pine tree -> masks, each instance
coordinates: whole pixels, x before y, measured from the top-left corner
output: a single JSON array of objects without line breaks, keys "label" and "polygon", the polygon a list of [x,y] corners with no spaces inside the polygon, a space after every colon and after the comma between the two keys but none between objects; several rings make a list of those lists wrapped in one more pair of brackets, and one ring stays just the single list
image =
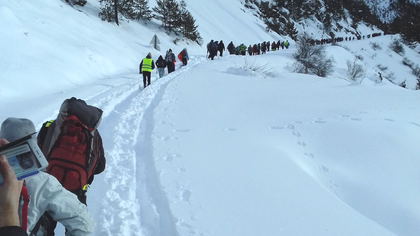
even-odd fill
[{"label": "pine tree", "polygon": [[149,7],[148,4],[148,0],[123,0],[120,4],[119,12],[123,15],[128,19],[137,20],[141,20],[150,21],[153,17],[152,12]]},{"label": "pine tree", "polygon": [[322,19],[321,20],[322,24],[323,22],[324,33],[328,33],[331,32],[332,26],[332,19],[330,13],[326,12]]},{"label": "pine tree", "polygon": [[[343,0],[325,0],[324,2],[326,10],[326,12],[331,13],[331,18],[337,21],[338,21],[343,18],[344,18],[344,11],[343,4]],[[345,0],[348,1],[350,0]]]},{"label": "pine tree", "polygon": [[202,43],[202,38],[199,33],[197,29],[199,27],[195,24],[196,20],[193,17],[190,12],[186,12],[183,16],[184,25],[182,33],[186,38],[191,40],[199,44],[200,46]]},{"label": "pine tree", "polygon": [[119,25],[118,18],[118,0],[99,0],[100,4],[100,10],[101,10],[98,15],[103,21],[111,22],[115,22],[118,26]]},{"label": "pine tree", "polygon": [[177,23],[177,29],[179,26],[179,28],[181,32],[186,38],[196,42],[197,42],[200,46],[202,42],[202,38],[197,30],[198,26],[195,23],[196,21],[192,15],[187,9],[186,4],[184,0],[181,0],[180,5],[179,3],[180,16],[179,20]]},{"label": "pine tree", "polygon": [[157,6],[152,9],[156,13],[155,18],[162,21],[162,26],[170,32],[174,31],[174,25],[175,27],[180,17],[179,12],[179,5],[177,1],[175,0],[156,0]]},{"label": "pine tree", "polygon": [[295,41],[297,40],[298,32],[293,22],[294,21],[290,21],[285,25],[284,29],[287,34]]}]

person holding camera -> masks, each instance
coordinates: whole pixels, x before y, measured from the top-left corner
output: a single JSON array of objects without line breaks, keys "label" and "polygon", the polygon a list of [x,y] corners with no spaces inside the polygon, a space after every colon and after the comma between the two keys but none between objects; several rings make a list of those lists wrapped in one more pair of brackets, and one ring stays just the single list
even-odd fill
[{"label": "person holding camera", "polygon": [[[13,170],[9,164],[6,157],[3,154],[0,158],[0,174],[3,178],[3,182],[0,186],[0,235],[17,236],[27,236],[27,235],[24,229],[20,227],[19,215],[18,214],[20,193],[22,188],[23,182],[17,180],[16,176]],[[0,139],[0,146],[7,144],[7,141],[4,139]]]},{"label": "person holding camera", "polygon": [[[27,192],[30,198],[27,208],[27,214],[17,210],[15,204],[19,205],[19,199],[23,185],[17,186],[15,173],[11,178],[9,165],[6,158],[3,156],[0,163],[1,173],[5,180],[0,189],[0,226],[7,227],[1,230],[18,230],[15,226],[21,226],[29,234],[34,234],[46,227],[47,222],[40,220],[44,213],[47,212],[56,221],[60,222],[67,230],[66,236],[83,236],[92,235],[94,224],[86,206],[79,201],[76,195],[65,189],[58,181],[55,177],[44,172],[25,178]],[[18,118],[7,118],[2,124],[0,130],[0,145],[5,145],[8,141],[11,142],[36,132],[35,127],[31,120]],[[19,217],[23,221],[25,218],[27,223],[20,225]],[[18,203],[12,201],[17,196]],[[0,233],[0,235],[14,235],[12,234],[4,234]]]}]

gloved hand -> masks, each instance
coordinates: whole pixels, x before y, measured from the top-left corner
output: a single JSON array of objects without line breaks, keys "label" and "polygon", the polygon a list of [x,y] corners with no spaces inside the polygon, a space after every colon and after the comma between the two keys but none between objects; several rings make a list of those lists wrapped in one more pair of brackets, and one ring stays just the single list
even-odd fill
[{"label": "gloved hand", "polygon": [[140,71],[139,74],[142,74],[142,71]]}]

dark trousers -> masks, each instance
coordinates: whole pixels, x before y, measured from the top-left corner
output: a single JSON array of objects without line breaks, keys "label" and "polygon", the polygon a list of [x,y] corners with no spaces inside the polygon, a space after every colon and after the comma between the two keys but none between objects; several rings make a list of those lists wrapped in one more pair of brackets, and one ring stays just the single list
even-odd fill
[{"label": "dark trousers", "polygon": [[[142,72],[143,76],[143,82],[145,88],[147,86],[150,85],[151,81],[151,72],[144,71]],[[146,83],[147,81],[147,85]]]},{"label": "dark trousers", "polygon": [[167,67],[168,69],[168,74],[174,71],[175,71],[175,65],[172,63],[168,63]]},{"label": "dark trousers", "polygon": [[187,59],[186,58],[182,58],[182,61],[184,66],[187,65]]}]

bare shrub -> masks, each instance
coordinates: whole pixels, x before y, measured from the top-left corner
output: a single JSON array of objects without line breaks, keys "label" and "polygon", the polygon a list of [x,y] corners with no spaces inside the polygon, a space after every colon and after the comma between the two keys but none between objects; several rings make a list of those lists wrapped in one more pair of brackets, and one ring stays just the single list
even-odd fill
[{"label": "bare shrub", "polygon": [[312,74],[317,75],[323,77],[327,76],[333,72],[333,66],[334,60],[332,57],[328,57],[326,53],[324,45],[310,45],[311,38],[305,35],[300,35],[296,44],[297,48],[297,52],[292,55],[297,60],[294,64],[294,72],[308,74]]},{"label": "bare shrub", "polygon": [[382,47],[378,44],[380,43],[374,42],[369,43],[371,44],[372,49],[376,50],[374,51],[378,50],[382,50]]},{"label": "bare shrub", "polygon": [[414,67],[413,65],[412,70],[413,75],[414,75],[419,78],[420,78],[420,66],[418,65],[417,65]]},{"label": "bare shrub", "polygon": [[359,80],[360,83],[364,78],[366,74],[366,72],[364,66],[356,63],[357,59],[352,62],[348,60],[347,63],[348,72],[347,70],[348,76],[348,78],[353,81],[356,82]]},{"label": "bare shrub", "polygon": [[362,55],[355,55],[355,57],[361,61],[365,60],[364,59]]},{"label": "bare shrub", "polygon": [[406,57],[404,57],[402,61],[403,64],[411,68],[413,68],[413,65],[414,63]]},{"label": "bare shrub", "polygon": [[253,74],[259,74],[264,76],[265,77],[275,77],[276,75],[274,67],[272,67],[269,63],[263,64],[249,63],[245,58],[245,62],[243,67],[242,68],[252,73]]},{"label": "bare shrub", "polygon": [[383,64],[378,64],[377,66],[381,71],[385,71],[389,68],[386,66],[381,65]]},{"label": "bare shrub", "polygon": [[392,50],[398,54],[403,55],[405,52],[404,48],[402,43],[396,39],[394,39],[390,44],[389,46],[391,50]]}]

